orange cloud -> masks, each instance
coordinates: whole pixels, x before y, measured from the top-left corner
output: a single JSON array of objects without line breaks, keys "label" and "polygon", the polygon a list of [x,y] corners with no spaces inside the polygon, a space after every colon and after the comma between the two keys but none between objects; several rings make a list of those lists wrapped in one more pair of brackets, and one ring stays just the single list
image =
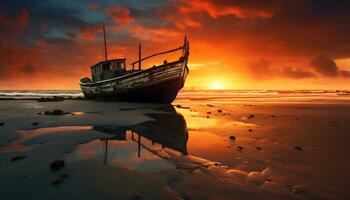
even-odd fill
[{"label": "orange cloud", "polygon": [[181,29],[184,29],[189,27],[192,28],[198,28],[202,27],[202,24],[200,22],[187,18],[183,18],[185,19],[181,20],[181,22],[176,22],[176,26]]},{"label": "orange cloud", "polygon": [[134,21],[134,19],[130,16],[130,12],[129,9],[119,6],[115,6],[117,7],[107,8],[106,10],[107,14],[111,17],[112,17],[114,21],[120,25],[123,25],[128,24]]},{"label": "orange cloud", "polygon": [[86,40],[92,40],[96,38],[96,33],[101,31],[101,27],[89,27],[82,29],[80,34],[80,38]]},{"label": "orange cloud", "polygon": [[127,29],[134,34],[135,37],[145,40],[152,40],[163,41],[173,37],[180,36],[182,33],[173,29],[165,28],[147,28],[140,25],[136,25],[134,26],[128,26]]},{"label": "orange cloud", "polygon": [[200,12],[204,11],[208,13],[211,17],[216,18],[227,15],[234,15],[239,18],[247,19],[264,18],[270,18],[274,15],[273,11],[265,8],[255,8],[243,7],[232,5],[216,5],[215,2],[200,0],[196,0],[194,1],[182,1],[183,3],[178,7],[180,12],[184,14],[195,12]]}]

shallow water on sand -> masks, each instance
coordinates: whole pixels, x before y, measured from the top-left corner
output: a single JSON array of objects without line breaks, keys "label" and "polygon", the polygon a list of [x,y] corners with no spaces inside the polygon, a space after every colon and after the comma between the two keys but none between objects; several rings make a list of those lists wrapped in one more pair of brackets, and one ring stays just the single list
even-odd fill
[{"label": "shallow water on sand", "polygon": [[[69,163],[79,162],[83,160],[94,160],[101,163],[105,165],[111,165],[122,166],[122,167],[143,172],[152,173],[167,169],[176,168],[173,164],[165,159],[163,159],[152,152],[147,148],[158,149],[162,149],[161,145],[153,144],[148,144],[152,147],[147,147],[147,144],[152,142],[142,137],[142,145],[139,146],[136,138],[132,139],[131,133],[127,133],[125,140],[112,140],[108,139],[104,140],[95,140],[86,144],[79,145],[75,151],[70,154],[66,158]],[[134,135],[138,138],[138,136]]]},{"label": "shallow water on sand", "polygon": [[[84,196],[128,199],[138,193],[146,199],[248,199],[346,199],[349,174],[349,153],[344,150],[348,147],[350,125],[348,123],[350,108],[343,99],[339,102],[332,100],[322,100],[312,101],[308,98],[295,103],[295,98],[287,102],[279,103],[275,101],[260,102],[243,100],[231,101],[214,99],[209,102],[205,100],[193,101],[178,99],[174,106],[69,100],[43,103],[32,101],[4,101],[0,108],[1,112],[1,121],[5,123],[0,128],[0,175],[3,181],[0,185],[0,192],[7,198],[17,199],[56,196],[67,198],[72,191]],[[57,171],[50,171],[50,164],[56,160],[65,160],[65,166]],[[50,116],[41,113],[53,109],[61,109],[69,114]],[[105,185],[123,185],[123,189],[111,187]],[[57,179],[61,180],[58,187],[51,183]],[[77,185],[87,191],[78,189]]]}]

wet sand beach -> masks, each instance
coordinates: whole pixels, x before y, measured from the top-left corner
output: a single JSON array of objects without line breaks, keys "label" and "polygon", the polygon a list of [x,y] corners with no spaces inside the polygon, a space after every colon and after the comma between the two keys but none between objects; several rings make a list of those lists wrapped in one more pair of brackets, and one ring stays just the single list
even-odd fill
[{"label": "wet sand beach", "polygon": [[349,195],[350,161],[349,145],[350,139],[350,101],[346,98],[313,97],[302,95],[296,97],[274,98],[257,97],[251,98],[221,98],[202,96],[181,95],[172,105],[166,105],[76,100],[67,100],[56,102],[40,102],[33,100],[4,100],[0,102],[0,189],[1,199],[146,199],[314,199],[347,199]]}]

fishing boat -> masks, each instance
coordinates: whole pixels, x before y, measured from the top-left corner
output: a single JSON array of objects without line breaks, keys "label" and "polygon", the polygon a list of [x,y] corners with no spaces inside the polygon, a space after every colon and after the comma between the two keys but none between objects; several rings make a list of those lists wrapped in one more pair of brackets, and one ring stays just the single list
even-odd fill
[{"label": "fishing boat", "polygon": [[[141,102],[162,103],[170,104],[175,99],[178,93],[183,88],[187,76],[189,72],[187,65],[189,54],[189,43],[185,37],[183,45],[177,48],[170,50],[153,54],[147,57],[141,58],[141,44],[139,44],[139,53],[138,60],[131,63],[131,69],[127,70],[125,58],[114,59],[110,60],[107,59],[107,51],[105,31],[103,27],[105,54],[105,60],[97,63],[91,67],[91,79],[87,77],[80,79],[80,86],[83,93],[86,98],[105,98],[123,101]],[[156,56],[172,53],[173,52],[182,51],[181,57],[177,60],[169,62],[166,59],[162,64],[149,66],[147,69],[141,69],[142,62]]]}]

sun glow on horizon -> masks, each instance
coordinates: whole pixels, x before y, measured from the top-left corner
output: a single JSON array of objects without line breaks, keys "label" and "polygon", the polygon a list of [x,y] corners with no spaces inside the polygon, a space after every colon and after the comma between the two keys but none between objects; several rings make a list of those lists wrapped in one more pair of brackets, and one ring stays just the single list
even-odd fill
[{"label": "sun glow on horizon", "polygon": [[221,90],[225,89],[225,85],[224,82],[220,81],[213,81],[211,82],[210,83],[210,89],[215,90]]}]

